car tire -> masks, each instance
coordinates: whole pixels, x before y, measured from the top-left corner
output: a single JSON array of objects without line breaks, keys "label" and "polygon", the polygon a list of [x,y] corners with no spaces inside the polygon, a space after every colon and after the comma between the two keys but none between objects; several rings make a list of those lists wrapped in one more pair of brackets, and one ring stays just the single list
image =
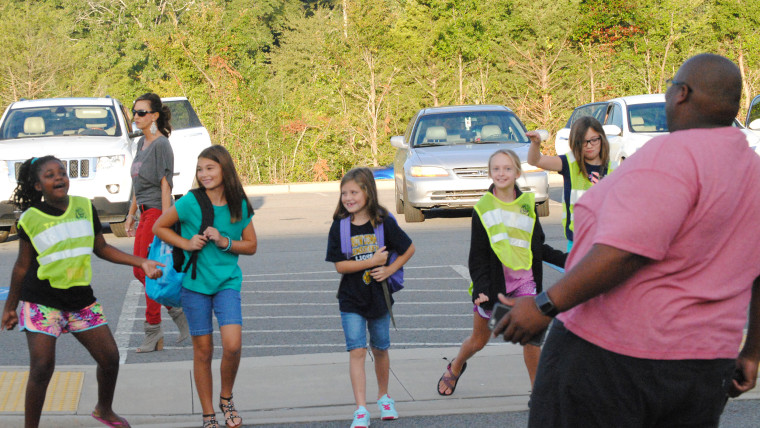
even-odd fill
[{"label": "car tire", "polygon": [[421,210],[417,208],[412,206],[408,201],[409,200],[408,195],[406,188],[406,184],[404,182],[403,192],[404,198],[403,209],[403,213],[405,217],[405,221],[408,223],[419,222],[424,222],[424,215]]},{"label": "car tire", "polygon": [[547,199],[548,200],[536,204],[536,211],[538,216],[541,217],[545,217],[549,216],[550,212],[549,207],[549,200]]},{"label": "car tire", "polygon": [[0,227],[0,243],[5,242],[8,238],[10,234],[11,230],[11,226],[2,226],[4,227]]},{"label": "car tire", "polygon": [[398,188],[394,186],[395,194],[395,210],[396,214],[403,214],[404,212],[404,204],[399,194],[398,189]]},{"label": "car tire", "polygon": [[121,222],[117,223],[112,222],[110,225],[111,230],[115,237],[126,237],[128,236],[127,231],[125,226],[125,222]]}]

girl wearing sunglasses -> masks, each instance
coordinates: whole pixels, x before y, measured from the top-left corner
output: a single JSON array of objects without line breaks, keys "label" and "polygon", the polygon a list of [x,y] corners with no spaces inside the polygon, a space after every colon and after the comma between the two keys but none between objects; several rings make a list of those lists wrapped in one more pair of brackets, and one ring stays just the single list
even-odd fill
[{"label": "girl wearing sunglasses", "polygon": [[584,116],[575,121],[571,128],[569,140],[571,151],[565,155],[553,156],[542,155],[540,149],[540,137],[534,130],[526,134],[531,141],[527,160],[529,164],[546,170],[559,172],[563,177],[564,182],[563,197],[563,225],[568,242],[567,249],[569,253],[573,243],[573,207],[583,193],[614,169],[610,166],[610,148],[601,123],[596,119],[590,116]]},{"label": "girl wearing sunglasses", "polygon": [[[138,142],[137,151],[131,167],[131,173],[133,185],[133,197],[125,224],[129,236],[135,236],[133,255],[145,258],[154,236],[152,231],[153,225],[160,215],[173,205],[172,194],[172,178],[174,174],[174,156],[168,137],[171,132],[171,112],[156,93],[147,93],[136,99],[132,110],[134,123],[144,134]],[[163,333],[161,325],[161,305],[146,296],[146,306],[144,326],[145,337],[142,343],[137,349],[138,353],[158,351],[163,350]],[[179,329],[177,344],[189,338],[189,328],[182,308],[166,308]],[[145,286],[145,272],[136,266],[133,274]],[[139,212],[139,221],[135,231],[135,217]]]}]

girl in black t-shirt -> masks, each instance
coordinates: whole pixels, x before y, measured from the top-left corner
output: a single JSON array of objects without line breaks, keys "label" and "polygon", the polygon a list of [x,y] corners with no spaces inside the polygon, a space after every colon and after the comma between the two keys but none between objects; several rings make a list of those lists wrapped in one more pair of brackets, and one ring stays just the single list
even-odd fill
[{"label": "girl in black t-shirt", "polygon": [[[373,174],[368,168],[357,168],[348,172],[341,181],[341,194],[329,235],[326,261],[334,262],[337,272],[342,274],[338,295],[340,309],[347,350],[350,354],[350,376],[357,409],[354,413],[352,427],[369,427],[369,413],[366,408],[366,391],[365,360],[367,344],[366,331],[369,330],[378,384],[378,405],[381,419],[388,420],[399,418],[392,399],[387,395],[388,389],[390,362],[388,352],[390,345],[390,317],[381,283],[402,267],[414,254],[414,245],[386,209],[379,205]],[[351,216],[350,257],[341,252],[340,221]],[[380,248],[374,231],[375,227],[383,227],[384,246]],[[399,254],[395,261],[387,265],[389,251]]]}]

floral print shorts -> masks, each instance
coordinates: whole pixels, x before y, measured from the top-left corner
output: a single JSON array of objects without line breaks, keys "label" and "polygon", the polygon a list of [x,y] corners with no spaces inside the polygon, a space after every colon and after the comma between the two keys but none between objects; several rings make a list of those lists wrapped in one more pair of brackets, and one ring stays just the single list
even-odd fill
[{"label": "floral print shorts", "polygon": [[65,311],[39,304],[21,301],[20,324],[20,331],[27,331],[47,334],[51,336],[58,337],[63,333],[72,332],[82,332],[102,325],[106,325],[107,321],[100,304],[96,302],[89,306],[77,311]]}]

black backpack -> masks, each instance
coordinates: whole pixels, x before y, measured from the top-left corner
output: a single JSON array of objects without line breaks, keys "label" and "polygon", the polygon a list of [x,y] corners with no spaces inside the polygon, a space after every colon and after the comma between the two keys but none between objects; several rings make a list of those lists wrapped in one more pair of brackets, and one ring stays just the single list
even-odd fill
[{"label": "black backpack", "polygon": [[[195,188],[190,191],[195,197],[200,207],[202,216],[200,228],[197,234],[202,234],[208,227],[213,226],[214,218],[214,211],[213,206],[204,189],[200,188]],[[192,279],[196,279],[196,274],[198,251],[192,251],[185,266],[185,255],[183,250],[174,246],[172,254],[174,265],[174,269],[178,272],[186,273],[192,265],[192,270],[191,275]],[[174,227],[175,232],[181,235],[181,228],[179,220]]]}]

